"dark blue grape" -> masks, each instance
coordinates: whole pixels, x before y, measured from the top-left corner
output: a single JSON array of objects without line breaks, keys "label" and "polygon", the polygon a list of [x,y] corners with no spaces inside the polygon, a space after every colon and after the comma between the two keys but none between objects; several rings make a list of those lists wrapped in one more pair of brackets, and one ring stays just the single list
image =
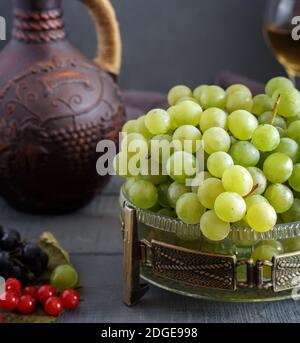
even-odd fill
[{"label": "dark blue grape", "polygon": [[44,270],[40,261],[36,261],[34,264],[28,265],[30,271],[37,277],[41,276],[44,271]]},{"label": "dark blue grape", "polygon": [[3,235],[0,241],[0,248],[5,251],[11,251],[17,248],[20,244],[20,235],[17,231],[13,230],[10,230]]},{"label": "dark blue grape", "polygon": [[48,255],[36,244],[30,243],[28,243],[23,247],[22,252],[22,260],[33,274],[36,276],[40,276],[46,269],[48,265],[49,259]]},{"label": "dark blue grape", "polygon": [[26,262],[30,263],[35,261],[39,259],[44,253],[44,252],[37,244],[29,243],[28,243],[23,247],[22,252],[22,259]]},{"label": "dark blue grape", "polygon": [[13,236],[14,234],[16,238],[20,243],[21,239],[21,234],[16,230],[14,229],[10,229],[6,231],[10,232]]},{"label": "dark blue grape", "polygon": [[8,272],[12,269],[13,265],[13,263],[10,256],[8,252],[3,251],[1,252],[0,253],[0,275],[4,276],[3,274],[7,273]]},{"label": "dark blue grape", "polygon": [[41,257],[40,256],[40,261],[43,271],[46,270],[47,266],[48,266],[49,260],[48,254],[43,251],[43,253]]},{"label": "dark blue grape", "polygon": [[17,279],[23,284],[25,284],[27,281],[27,270],[24,266],[15,264],[10,272],[9,278],[10,277],[12,277]]}]

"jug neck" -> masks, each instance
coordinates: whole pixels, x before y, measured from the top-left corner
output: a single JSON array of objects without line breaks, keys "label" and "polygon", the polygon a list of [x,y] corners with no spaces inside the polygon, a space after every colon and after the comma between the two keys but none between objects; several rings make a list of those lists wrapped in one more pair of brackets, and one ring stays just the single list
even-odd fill
[{"label": "jug neck", "polygon": [[13,0],[14,16],[12,35],[13,39],[14,39],[27,44],[32,44],[49,43],[53,41],[61,40],[66,38],[66,34],[62,17],[61,0]]}]

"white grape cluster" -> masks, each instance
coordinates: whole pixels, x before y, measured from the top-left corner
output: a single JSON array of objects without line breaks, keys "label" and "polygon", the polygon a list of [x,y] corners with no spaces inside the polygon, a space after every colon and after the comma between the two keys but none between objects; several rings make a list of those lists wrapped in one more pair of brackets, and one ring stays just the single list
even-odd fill
[{"label": "white grape cluster", "polygon": [[[130,201],[137,207],[157,212],[158,214],[178,219],[188,224],[199,224],[203,235],[211,241],[222,241],[228,236],[232,223],[248,227],[259,232],[268,232],[279,222],[292,222],[300,220],[300,119],[300,94],[289,79],[281,77],[272,78],[266,85],[265,93],[254,97],[246,86],[238,84],[230,86],[226,91],[218,86],[201,85],[194,90],[182,85],[172,88],[168,95],[168,101],[171,107],[167,110],[155,109],[135,120],[128,121],[124,126],[122,132],[124,136],[121,146],[121,152],[115,157],[114,168],[117,174],[127,178],[124,189]],[[149,153],[149,143],[166,141],[172,145],[171,153],[167,155],[160,145]],[[157,166],[157,173],[142,173],[143,165],[140,161],[141,156],[149,164]],[[198,163],[197,153],[202,146],[204,150],[203,170],[197,172]],[[192,142],[184,150],[171,142]],[[192,178],[191,184],[186,183]]]}]

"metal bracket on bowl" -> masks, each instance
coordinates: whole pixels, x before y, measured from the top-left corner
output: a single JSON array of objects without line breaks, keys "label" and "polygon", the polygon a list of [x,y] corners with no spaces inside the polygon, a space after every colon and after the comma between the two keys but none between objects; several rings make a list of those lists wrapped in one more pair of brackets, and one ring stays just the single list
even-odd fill
[{"label": "metal bracket on bowl", "polygon": [[[179,246],[168,244],[162,241],[140,239],[138,229],[138,210],[129,203],[121,199],[121,221],[124,253],[123,260],[123,302],[130,307],[139,302],[149,288],[149,285],[141,282],[141,277],[145,271],[157,276],[174,281],[179,287],[187,285],[192,287],[235,292],[243,288],[254,289],[276,293],[300,288],[300,252],[289,253],[275,256],[272,261],[259,261],[255,262],[251,259],[238,259],[236,255],[223,255],[187,249]],[[244,268],[245,277],[242,281],[238,276],[239,267]],[[270,270],[270,278],[263,277],[267,266]]]},{"label": "metal bracket on bowl", "polygon": [[295,289],[300,287],[300,252],[295,252],[276,256],[273,259],[273,267],[272,272],[273,288],[274,292],[279,292],[281,291]]},{"label": "metal bracket on bowl", "polygon": [[121,223],[123,235],[123,247],[124,251],[123,262],[123,301],[126,305],[131,306],[135,304],[140,301],[140,300],[148,290],[149,286],[140,282],[140,269],[141,253],[140,244],[138,236],[137,222],[136,217],[136,210],[124,204],[123,215],[121,219]]},{"label": "metal bracket on bowl", "polygon": [[[300,287],[300,252],[280,255],[274,257],[272,262],[259,260],[255,264],[252,259],[238,260],[235,255],[222,255],[211,253],[206,253],[192,250],[176,246],[153,240],[149,242],[143,239],[140,243],[141,257],[141,263],[155,274],[182,284],[186,284],[198,288],[207,288],[231,291],[235,291],[240,288],[256,289],[261,290],[272,290],[275,292],[279,292],[292,289],[296,287]],[[243,281],[238,281],[237,276],[237,268],[244,266],[246,269],[246,279]],[[264,267],[270,268],[271,274],[271,279],[264,279]]]}]

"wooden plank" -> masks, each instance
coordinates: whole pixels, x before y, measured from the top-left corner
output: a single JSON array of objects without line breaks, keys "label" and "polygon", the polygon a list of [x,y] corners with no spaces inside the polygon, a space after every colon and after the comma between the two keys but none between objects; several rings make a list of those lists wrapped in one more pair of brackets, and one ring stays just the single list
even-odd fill
[{"label": "wooden plank", "polygon": [[79,272],[81,282],[84,286],[82,296],[84,300],[76,311],[65,313],[58,322],[79,323],[123,322],[162,323],[169,322],[174,323],[178,322],[191,323],[210,323],[223,322],[238,323],[242,322],[249,323],[263,322],[267,323],[274,322],[278,323],[285,322],[300,322],[300,308],[298,302],[288,301],[269,303],[241,304],[222,303],[198,300],[174,294],[151,286],[149,292],[138,306],[129,308],[122,304],[121,300],[122,294],[121,255],[72,255],[72,259]]},{"label": "wooden plank", "polygon": [[99,252],[106,253],[120,253],[122,249],[121,240],[121,235],[119,219],[119,205],[117,196],[107,196],[97,197],[95,201],[85,208],[72,214],[56,216],[46,216],[25,214],[16,211],[6,204],[4,200],[0,198],[0,224],[8,228],[16,228],[23,234],[21,235],[31,240],[36,240],[42,232],[46,230],[52,232],[66,249],[71,252],[90,253],[95,253]]}]

